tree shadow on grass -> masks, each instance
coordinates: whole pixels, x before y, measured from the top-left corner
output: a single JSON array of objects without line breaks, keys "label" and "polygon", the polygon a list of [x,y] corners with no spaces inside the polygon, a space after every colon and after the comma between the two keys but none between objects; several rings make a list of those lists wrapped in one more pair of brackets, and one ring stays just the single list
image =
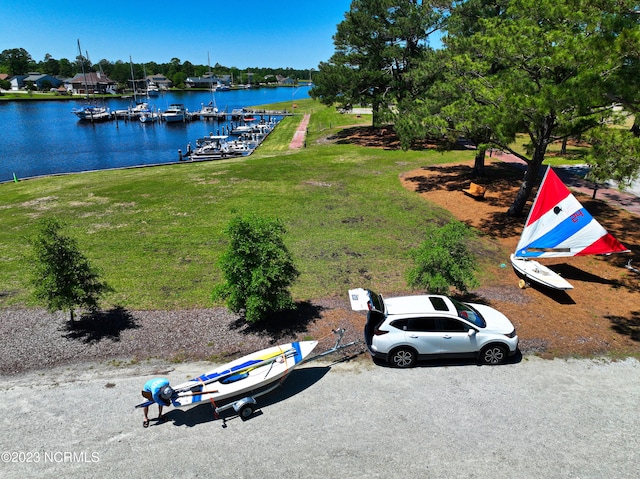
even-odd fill
[{"label": "tree shadow on grass", "polygon": [[120,336],[122,332],[130,329],[136,329],[140,327],[133,316],[123,307],[119,306],[106,311],[98,311],[82,314],[79,320],[75,321],[68,321],[64,328],[67,332],[62,336],[68,339],[81,340],[86,343],[96,343],[104,339],[110,339],[115,342],[120,341]]},{"label": "tree shadow on grass", "polygon": [[633,311],[630,317],[612,316],[605,316],[612,324],[612,329],[617,332],[628,337],[633,340],[640,342],[640,311]]},{"label": "tree shadow on grass", "polygon": [[298,334],[308,331],[308,325],[316,320],[321,318],[321,313],[325,308],[307,301],[301,301],[296,303],[295,309],[278,312],[273,314],[264,320],[257,323],[247,325],[245,317],[241,316],[230,325],[231,329],[243,329],[241,333],[248,334],[252,334],[267,335],[272,338],[271,342],[276,343],[285,338],[289,338]]}]

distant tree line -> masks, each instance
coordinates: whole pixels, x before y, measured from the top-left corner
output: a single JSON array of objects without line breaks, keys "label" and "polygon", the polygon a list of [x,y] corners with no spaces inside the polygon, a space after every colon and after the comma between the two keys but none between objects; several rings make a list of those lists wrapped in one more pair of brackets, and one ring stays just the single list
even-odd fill
[{"label": "distant tree line", "polygon": [[[69,78],[81,72],[83,62],[86,71],[101,71],[109,78],[119,84],[127,85],[131,79],[131,66],[129,61],[118,60],[114,62],[103,59],[94,64],[84,55],[78,55],[72,61],[66,58],[56,59],[47,53],[42,61],[35,61],[24,48],[4,49],[0,54],[0,73],[5,73],[11,75],[22,75],[31,72],[37,72],[63,78]],[[290,68],[269,68],[259,67],[243,69],[223,66],[217,63],[211,66],[211,73],[216,76],[232,75],[234,83],[251,84],[273,82],[275,76],[279,75],[298,81],[308,81],[313,70],[301,70]],[[145,73],[149,75],[162,74],[173,82],[176,86],[183,85],[186,78],[206,75],[209,71],[209,65],[195,65],[188,61],[183,62],[177,58],[172,58],[169,63],[132,63],[135,79],[142,79]]]}]

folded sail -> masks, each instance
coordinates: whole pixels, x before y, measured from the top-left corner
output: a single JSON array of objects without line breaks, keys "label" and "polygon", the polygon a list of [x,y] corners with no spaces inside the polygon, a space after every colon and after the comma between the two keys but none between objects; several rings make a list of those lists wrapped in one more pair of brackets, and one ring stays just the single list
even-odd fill
[{"label": "folded sail", "polygon": [[531,210],[528,217],[515,253],[515,257],[522,258],[562,257],[595,254],[604,254],[616,252],[625,252],[630,251],[604,229],[586,210],[562,182],[549,166],[546,172]]}]

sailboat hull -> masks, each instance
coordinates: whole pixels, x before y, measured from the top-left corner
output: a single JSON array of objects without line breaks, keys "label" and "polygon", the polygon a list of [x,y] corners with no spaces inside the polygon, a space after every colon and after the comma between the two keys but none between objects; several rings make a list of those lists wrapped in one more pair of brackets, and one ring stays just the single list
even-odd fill
[{"label": "sailboat hull", "polygon": [[547,267],[533,260],[518,258],[511,254],[511,262],[513,267],[517,274],[526,280],[530,280],[545,287],[558,290],[568,290],[573,289],[572,285],[558,274]]},{"label": "sailboat hull", "polygon": [[199,377],[173,387],[177,394],[172,399],[173,407],[180,407],[191,406],[198,403],[211,401],[217,402],[244,395],[262,388],[281,380],[306,359],[317,344],[317,341],[301,341],[274,346],[248,355],[217,368]]}]

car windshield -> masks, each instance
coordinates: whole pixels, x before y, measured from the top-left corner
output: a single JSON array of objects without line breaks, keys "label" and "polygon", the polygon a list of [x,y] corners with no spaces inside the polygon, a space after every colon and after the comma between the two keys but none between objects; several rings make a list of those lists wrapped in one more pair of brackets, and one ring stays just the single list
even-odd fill
[{"label": "car windshield", "polygon": [[481,328],[486,328],[486,323],[483,317],[478,311],[468,304],[463,303],[456,300],[452,298],[450,298],[455,307],[457,311],[458,316],[468,321]]}]

